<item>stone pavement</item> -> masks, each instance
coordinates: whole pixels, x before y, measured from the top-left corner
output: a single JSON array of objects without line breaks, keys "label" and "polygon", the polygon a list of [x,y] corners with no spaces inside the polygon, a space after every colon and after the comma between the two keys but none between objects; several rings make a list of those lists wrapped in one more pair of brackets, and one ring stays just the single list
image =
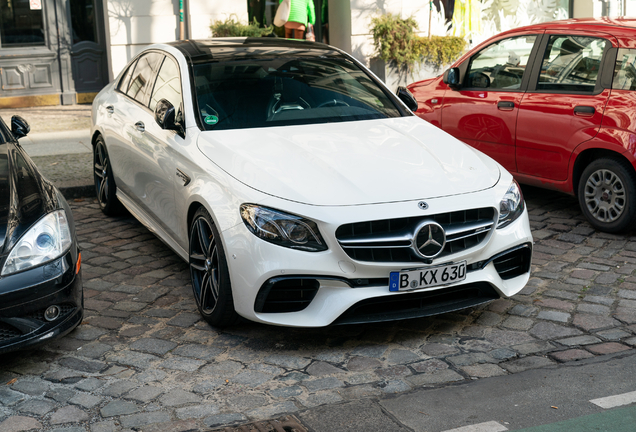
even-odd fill
[{"label": "stone pavement", "polygon": [[61,432],[92,431],[179,431],[205,429],[292,414],[302,418],[313,410],[349,401],[382,400],[402,394],[413,394],[434,386],[459,385],[475,380],[538,368],[557,368],[580,360],[634,354],[636,342],[636,236],[596,233],[584,220],[573,197],[524,186],[535,242],[532,280],[520,295],[461,312],[400,322],[315,329],[280,328],[246,322],[226,330],[215,330],[200,319],[192,296],[186,264],[132,217],[105,218],[92,198],[71,200],[82,250],[86,313],[83,323],[68,336],[31,351],[3,355],[0,362],[0,431],[36,429]]}]

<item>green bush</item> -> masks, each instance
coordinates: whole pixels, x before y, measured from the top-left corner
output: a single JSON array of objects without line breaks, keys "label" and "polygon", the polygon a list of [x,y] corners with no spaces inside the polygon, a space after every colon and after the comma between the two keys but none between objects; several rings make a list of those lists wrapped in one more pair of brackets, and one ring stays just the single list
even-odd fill
[{"label": "green bush", "polygon": [[411,68],[422,59],[416,44],[418,38],[414,31],[417,30],[417,23],[413,17],[404,19],[392,14],[387,14],[379,17],[372,18],[372,27],[371,29],[374,42],[374,46],[379,57],[386,62],[394,61],[399,68]]},{"label": "green bush", "polygon": [[252,23],[244,24],[237,20],[236,16],[232,15],[224,21],[220,21],[220,20],[213,22],[210,28],[212,32],[212,37],[259,37],[266,36],[272,33],[274,27],[272,26],[261,28],[255,18]]},{"label": "green bush", "polygon": [[417,49],[424,61],[428,62],[439,68],[440,66],[452,63],[460,56],[466,47],[466,42],[463,38],[455,36],[433,36],[429,39],[424,37],[420,37],[417,43],[418,45]]},{"label": "green bush", "polygon": [[416,20],[411,17],[404,19],[392,14],[387,14],[372,19],[372,33],[377,56],[386,62],[395,62],[398,68],[409,70],[423,61],[430,63],[438,67],[450,63],[459,57],[467,45],[463,38],[452,36],[444,36],[420,37],[415,33],[418,28]]}]

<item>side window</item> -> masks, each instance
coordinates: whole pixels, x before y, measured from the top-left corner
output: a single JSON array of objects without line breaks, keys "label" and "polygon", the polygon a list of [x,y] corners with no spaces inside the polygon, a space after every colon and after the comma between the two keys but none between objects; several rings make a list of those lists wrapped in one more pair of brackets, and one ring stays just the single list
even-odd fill
[{"label": "side window", "polygon": [[636,50],[632,49],[619,49],[616,62],[613,81],[612,85],[612,89],[619,90],[636,90]]},{"label": "side window", "polygon": [[536,34],[505,39],[490,45],[482,50],[472,58],[464,83],[465,88],[482,88],[492,90],[516,90],[520,88],[524,74],[526,73],[528,60],[537,37]]},{"label": "side window", "polygon": [[609,41],[601,38],[582,36],[551,35],[544,55],[536,90],[567,91],[593,93],[596,85],[602,58],[605,48],[610,46]]},{"label": "side window", "polygon": [[135,67],[132,75],[130,84],[126,93],[130,97],[145,105],[146,103],[146,95],[152,83],[152,79],[158,68],[163,55],[157,53],[151,52],[140,57]]},{"label": "side window", "polygon": [[177,112],[180,110],[182,100],[181,91],[181,86],[179,70],[177,63],[171,58],[166,56],[159,71],[150,100],[149,108],[154,112],[157,102],[162,99],[165,99],[171,102]]},{"label": "side window", "polygon": [[120,81],[118,86],[117,88],[120,92],[125,93],[126,93],[130,84],[131,78],[133,72],[137,62],[135,61],[130,65]]}]

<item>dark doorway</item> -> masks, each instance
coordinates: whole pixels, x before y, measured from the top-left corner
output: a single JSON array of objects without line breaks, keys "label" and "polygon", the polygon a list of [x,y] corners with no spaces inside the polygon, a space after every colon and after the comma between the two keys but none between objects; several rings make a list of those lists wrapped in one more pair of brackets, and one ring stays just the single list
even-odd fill
[{"label": "dark doorway", "polygon": [[103,5],[101,0],[69,0],[69,7],[71,27],[71,49],[72,71],[78,103],[87,102],[108,83],[108,79],[104,30]]}]

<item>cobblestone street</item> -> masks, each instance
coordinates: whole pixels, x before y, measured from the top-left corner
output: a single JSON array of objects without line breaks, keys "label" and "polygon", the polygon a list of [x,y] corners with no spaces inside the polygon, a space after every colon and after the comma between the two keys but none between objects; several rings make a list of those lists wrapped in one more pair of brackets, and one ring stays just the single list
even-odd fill
[{"label": "cobblestone street", "polygon": [[270,418],[326,404],[398,394],[426,386],[435,386],[547,367],[608,354],[632,354],[636,344],[636,236],[596,233],[585,221],[574,198],[540,189],[524,187],[535,241],[532,279],[520,295],[481,307],[435,317],[391,323],[312,329],[288,329],[246,322],[219,332],[200,319],[191,291],[187,265],[133,217],[106,218],[92,199],[71,201],[81,247],[86,312],[83,323],[71,334],[35,350],[1,356],[0,360],[0,431],[37,429],[69,432],[84,431],[100,432],[130,430],[183,431]]}]

